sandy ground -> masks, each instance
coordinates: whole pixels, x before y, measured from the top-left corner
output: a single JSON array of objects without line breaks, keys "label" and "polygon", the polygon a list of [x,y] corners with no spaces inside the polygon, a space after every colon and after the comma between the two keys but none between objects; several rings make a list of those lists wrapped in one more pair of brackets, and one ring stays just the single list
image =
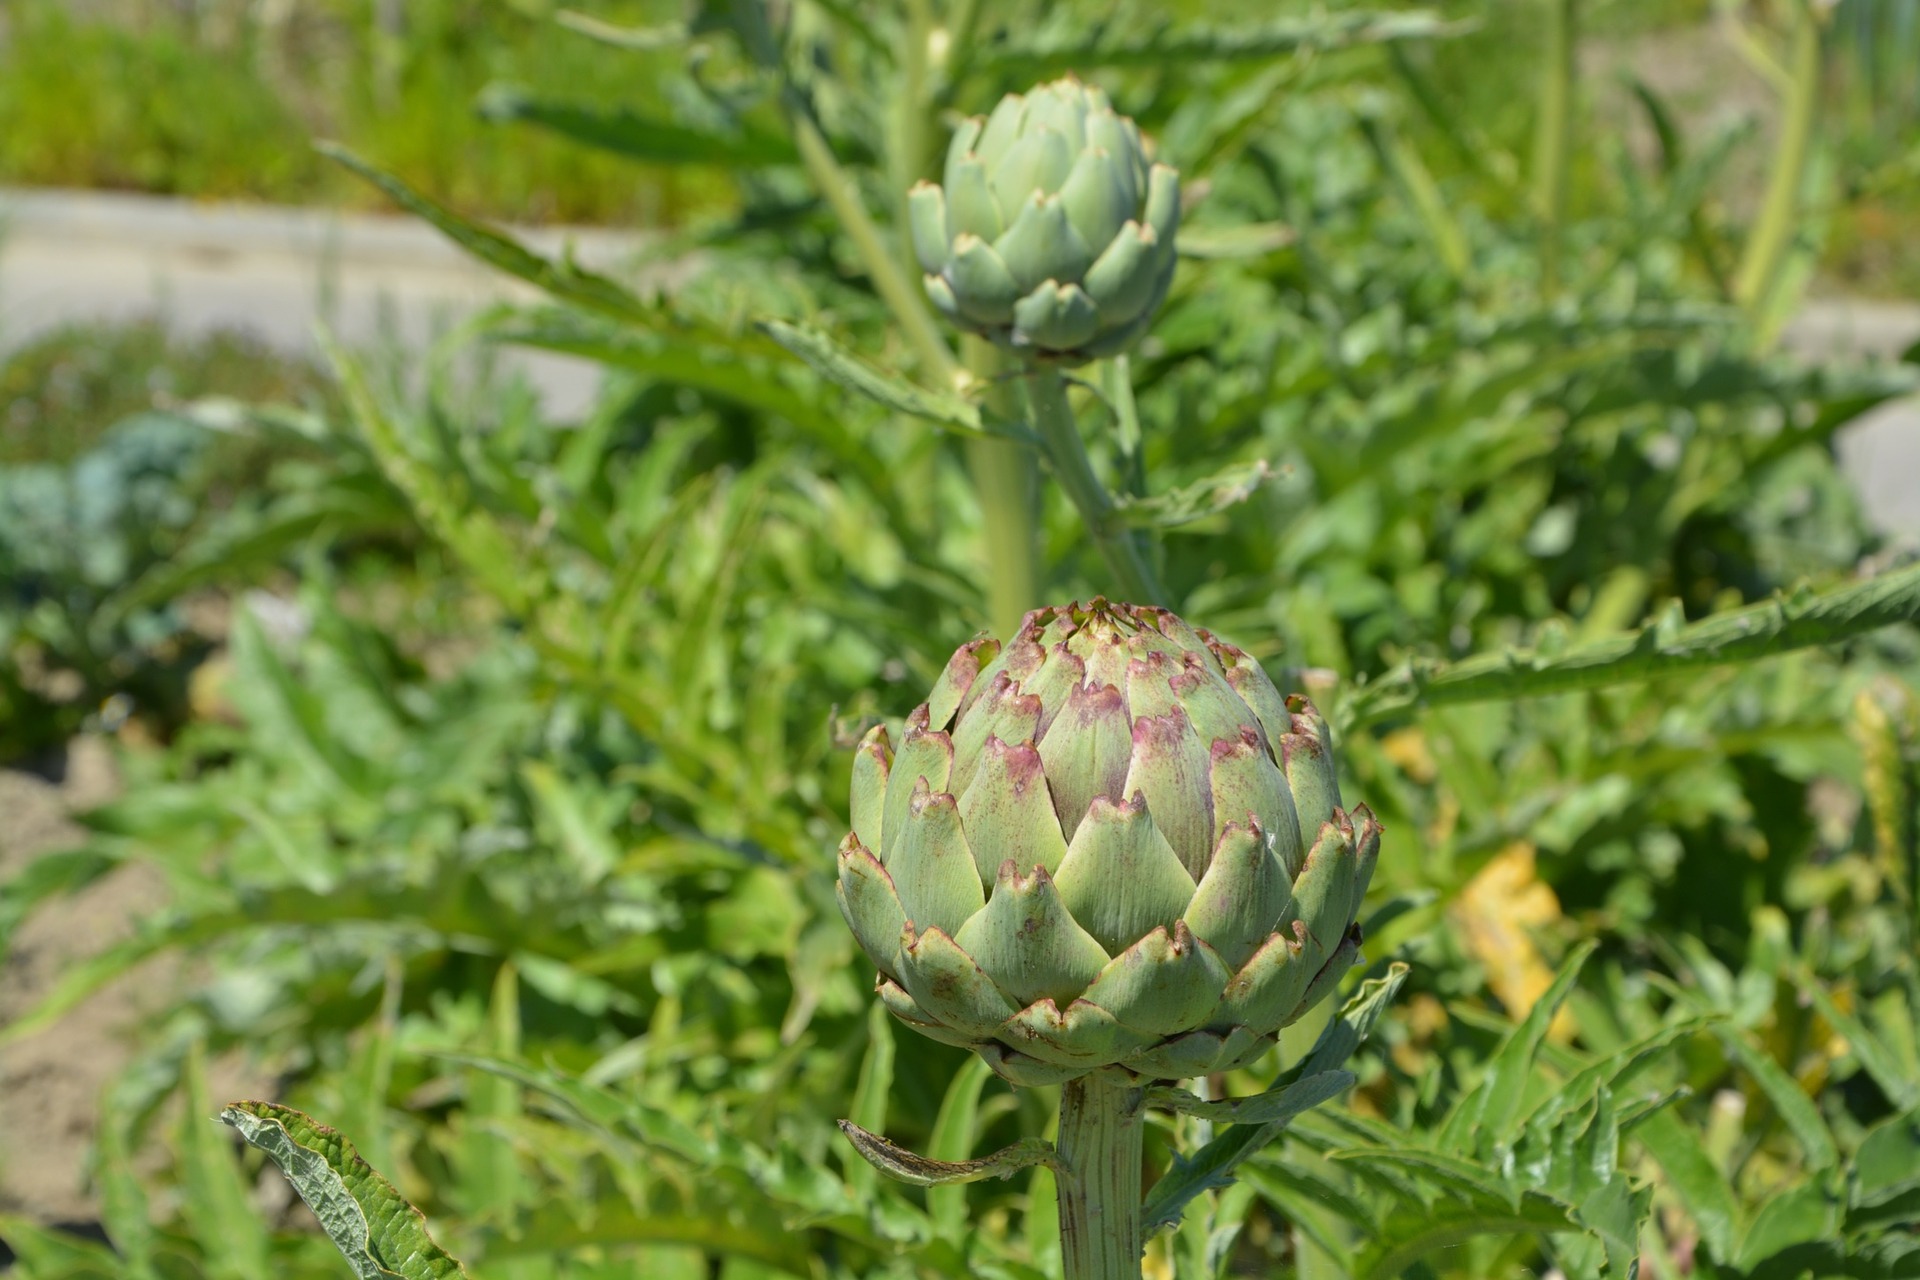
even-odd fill
[{"label": "sandy ground", "polygon": [[[99,1094],[126,1056],[127,1037],[143,1014],[166,996],[173,968],[160,961],[122,979],[39,1034],[0,1049],[0,1210],[52,1221],[83,1221],[94,1216],[84,1168]],[[70,965],[130,935],[134,922],[161,893],[160,876],[149,868],[129,866],[113,872],[83,892],[37,911],[20,929],[0,971],[0,1026],[34,1004]],[[58,780],[23,772],[0,770],[0,880],[38,856],[71,847],[84,835],[69,815],[110,800],[118,787],[110,754],[102,741],[79,738],[53,772]]]},{"label": "sandy ground", "polygon": [[[89,1166],[97,1112],[104,1091],[130,1059],[134,1040],[150,1016],[165,1013],[184,984],[201,976],[182,957],[161,954],[135,969],[33,1036],[0,1048],[0,1210],[98,1236],[98,1207]],[[132,935],[138,921],[164,898],[163,878],[151,867],[127,864],[78,893],[47,904],[20,926],[0,964],[0,1027],[34,1006],[71,967]],[[42,773],[0,769],[0,883],[35,858],[72,848],[85,837],[73,816],[114,799],[120,789],[111,748],[98,737],[81,737]],[[272,1080],[258,1067],[230,1054],[208,1063],[209,1083],[216,1100],[271,1095]],[[177,1122],[177,1101],[160,1112],[163,1126]],[[134,1160],[141,1171],[165,1162],[158,1154]],[[0,1271],[11,1261],[0,1246]],[[285,1183],[267,1183],[284,1194]]]}]

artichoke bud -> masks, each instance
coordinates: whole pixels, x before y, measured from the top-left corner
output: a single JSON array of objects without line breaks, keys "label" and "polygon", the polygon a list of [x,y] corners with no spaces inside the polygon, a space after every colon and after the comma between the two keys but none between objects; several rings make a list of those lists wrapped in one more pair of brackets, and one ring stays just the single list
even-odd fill
[{"label": "artichoke bud", "polygon": [[852,772],[852,831],[840,847],[838,900],[851,929],[878,969],[881,1002],[904,1023],[939,1041],[971,1048],[1015,1085],[1048,1085],[1113,1065],[1147,1079],[1176,1079],[1245,1065],[1273,1046],[1278,1032],[1327,996],[1358,957],[1357,914],[1378,857],[1381,827],[1366,807],[1342,808],[1327,723],[1303,696],[1283,697],[1249,655],[1163,610],[1096,601],[1033,611],[1005,646],[983,638],[962,647],[897,738],[877,727],[856,748]]},{"label": "artichoke bud", "polygon": [[1151,160],[1150,149],[1131,120],[1116,114],[1104,93],[1069,76],[1021,95],[1007,94],[989,116],[965,120],[950,141],[941,184],[918,183],[908,195],[908,224],[930,299],[941,313],[961,327],[1033,358],[1071,364],[1124,351],[1145,331],[1172,281],[1180,206],[1178,173]]}]

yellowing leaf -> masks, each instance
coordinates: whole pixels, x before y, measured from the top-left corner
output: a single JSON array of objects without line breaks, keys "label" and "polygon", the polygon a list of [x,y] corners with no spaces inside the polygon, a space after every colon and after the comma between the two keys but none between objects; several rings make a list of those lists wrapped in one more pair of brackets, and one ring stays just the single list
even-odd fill
[{"label": "yellowing leaf", "polygon": [[[1469,950],[1487,971],[1489,985],[1513,1019],[1523,1018],[1553,982],[1553,972],[1534,941],[1531,931],[1562,919],[1560,904],[1552,889],[1536,877],[1536,853],[1532,843],[1518,840],[1498,853],[1465,886],[1451,911],[1461,927]],[[1549,1026],[1548,1037],[1557,1043],[1566,1043],[1575,1031],[1569,1010],[1561,1008]]]},{"label": "yellowing leaf", "polygon": [[1384,735],[1379,744],[1382,754],[1413,781],[1423,784],[1432,782],[1437,773],[1437,768],[1423,730],[1416,726],[1409,726]]}]

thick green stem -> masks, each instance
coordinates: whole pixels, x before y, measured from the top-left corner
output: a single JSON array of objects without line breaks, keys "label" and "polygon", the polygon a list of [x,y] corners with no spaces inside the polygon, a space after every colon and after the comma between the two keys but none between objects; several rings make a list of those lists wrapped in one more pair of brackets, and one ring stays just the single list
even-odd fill
[{"label": "thick green stem", "polygon": [[1142,1273],[1141,1179],[1144,1131],[1143,1091],[1127,1074],[1108,1067],[1063,1085],[1057,1147],[1070,1170],[1057,1178],[1064,1280],[1140,1280]]},{"label": "thick green stem", "polygon": [[900,246],[899,261],[911,263],[915,260],[908,214],[909,191],[922,175],[928,159],[929,123],[936,115],[930,100],[929,45],[933,23],[928,0],[906,0],[903,7],[907,21],[906,41],[900,52],[900,71],[892,92],[891,134],[888,158],[888,178],[896,199],[893,212]]},{"label": "thick green stem", "polygon": [[852,179],[839,165],[828,142],[794,93],[787,114],[797,149],[813,183],[830,206],[855,247],[874,286],[927,367],[933,384],[943,390],[952,390],[959,368],[917,283],[903,272],[861,201]]},{"label": "thick green stem", "polygon": [[1118,596],[1132,603],[1165,605],[1169,602],[1136,532],[1116,524],[1113,499],[1094,472],[1081,439],[1060,373],[1050,365],[1034,364],[1025,378],[1034,427],[1044,442],[1055,476],[1078,510],[1091,537],[1102,554],[1114,578]]},{"label": "thick green stem", "polygon": [[[988,609],[995,634],[1011,637],[1025,612],[1041,603],[1037,521],[1037,476],[1031,453],[1019,443],[970,439],[966,446],[967,465],[985,517]],[[789,121],[804,164],[818,190],[834,210],[881,297],[918,354],[933,385],[949,391],[968,379],[937,325],[918,285],[903,272],[860,200],[852,179],[834,158],[829,144],[798,100],[789,103]],[[985,387],[989,404],[1012,393],[993,387],[1000,360],[989,345],[969,346],[968,366]],[[905,157],[925,140],[902,136],[898,164],[918,163]],[[1012,419],[1020,415],[1004,403],[996,406]]]},{"label": "thick green stem", "polygon": [[1793,5],[1794,20],[1790,69],[1780,137],[1776,147],[1763,208],[1746,244],[1734,283],[1735,297],[1756,323],[1764,318],[1800,217],[1801,196],[1812,146],[1819,105],[1821,72],[1819,21],[1810,2],[1801,0]]},{"label": "thick green stem", "polygon": [[1543,297],[1551,297],[1558,292],[1572,134],[1572,96],[1576,76],[1577,0],[1546,0],[1548,28],[1534,146],[1534,203],[1541,225],[1541,288]]},{"label": "thick green stem", "polygon": [[[1011,637],[1027,611],[1040,605],[1044,584],[1039,543],[1037,470],[1034,455],[1025,445],[1012,441],[969,437],[965,444],[966,460],[982,511],[988,565],[987,600],[992,631],[1000,637]],[[1005,363],[998,349],[983,339],[969,337],[962,345],[966,364],[983,388],[987,408],[1012,421],[1021,416],[1014,386],[1002,377]]]}]

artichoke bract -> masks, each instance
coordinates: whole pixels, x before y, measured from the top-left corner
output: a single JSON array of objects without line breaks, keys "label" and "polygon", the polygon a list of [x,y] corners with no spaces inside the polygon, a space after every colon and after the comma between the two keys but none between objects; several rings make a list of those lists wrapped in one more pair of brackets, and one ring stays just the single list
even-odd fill
[{"label": "artichoke bract", "polygon": [[1104,93],[1069,77],[1021,95],[1008,94],[989,116],[967,119],[951,139],[941,186],[921,181],[908,195],[911,232],[931,302],[955,324],[1031,356],[1068,363],[1119,353],[1145,332],[1172,279],[1180,205],[1179,174],[1168,166],[1150,163],[1136,124],[1115,112]]},{"label": "artichoke bract", "polygon": [[844,917],[879,971],[878,996],[899,1019],[934,1039],[976,1050],[1011,1083],[1044,1086],[1115,1064],[1144,1078],[1177,1079],[1243,1066],[1273,1046],[1275,1035],[1330,993],[1358,955],[1357,911],[1377,859],[1381,829],[1365,806],[1342,809],[1327,725],[1303,696],[1284,697],[1249,655],[1161,609],[1096,601],[1032,611],[1007,645],[980,637],[956,652],[926,701],[912,712],[897,747],[882,725],[860,742],[852,772],[852,831],[840,846],[838,896]]}]

